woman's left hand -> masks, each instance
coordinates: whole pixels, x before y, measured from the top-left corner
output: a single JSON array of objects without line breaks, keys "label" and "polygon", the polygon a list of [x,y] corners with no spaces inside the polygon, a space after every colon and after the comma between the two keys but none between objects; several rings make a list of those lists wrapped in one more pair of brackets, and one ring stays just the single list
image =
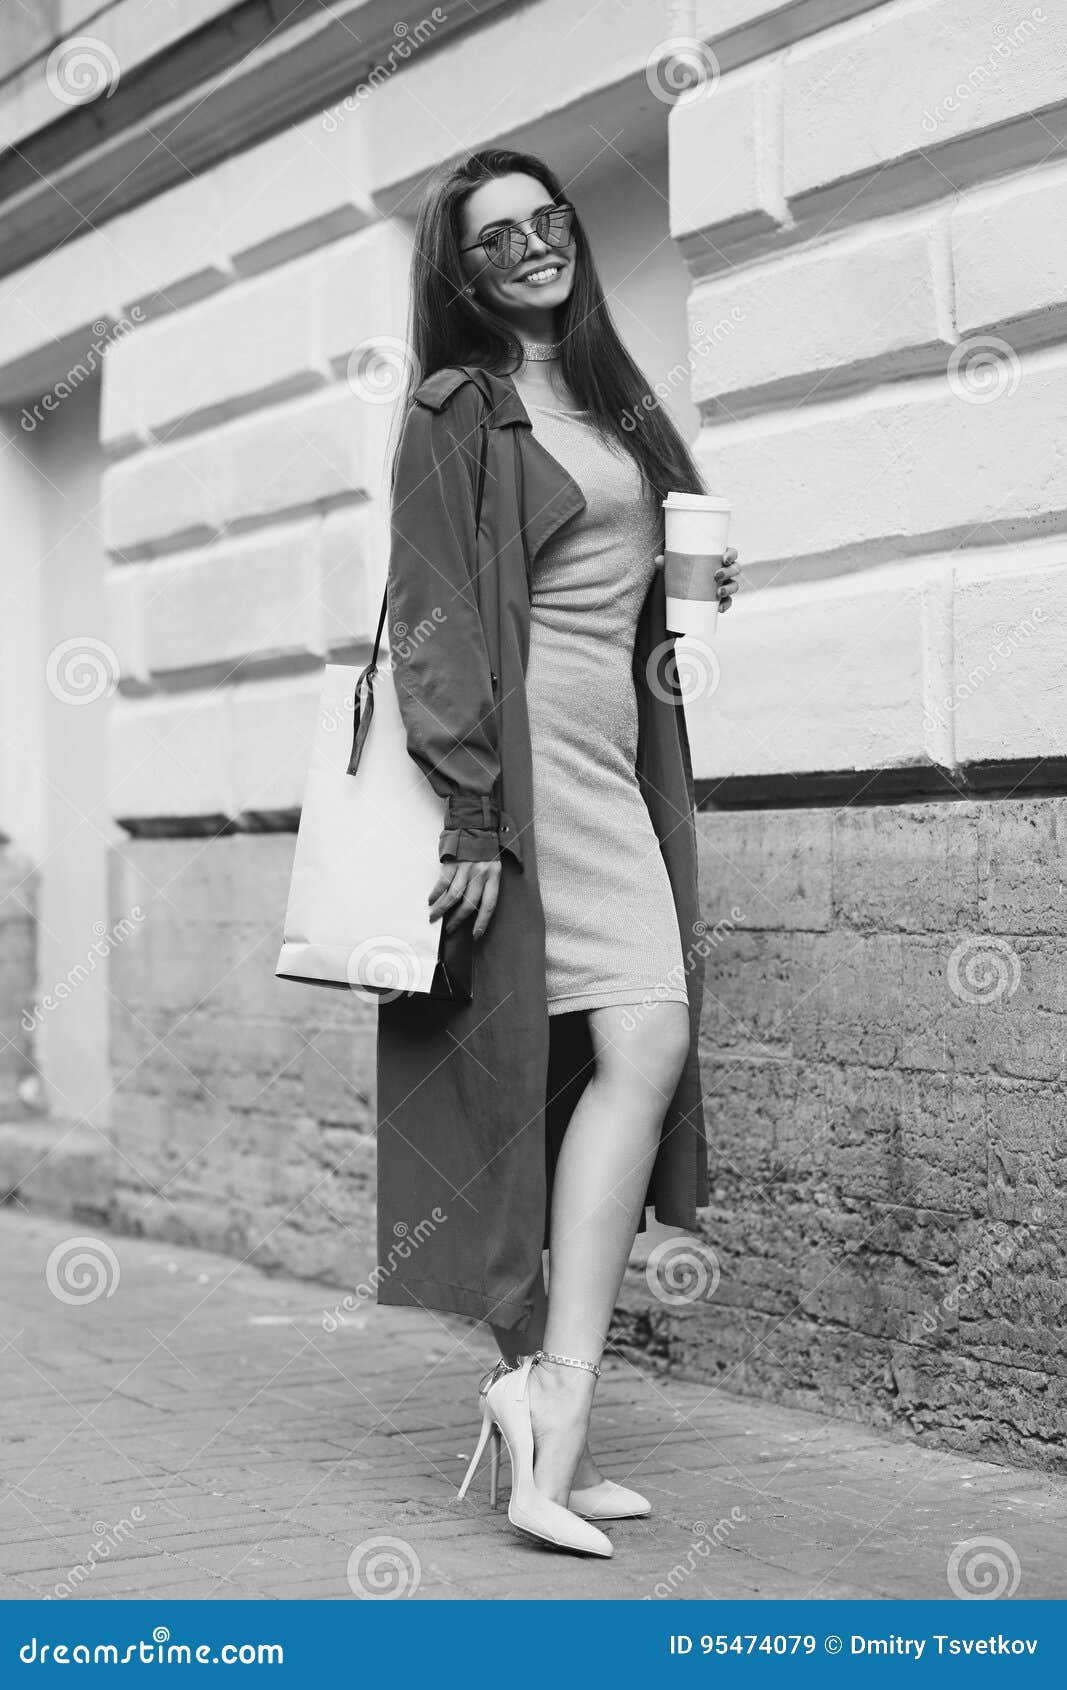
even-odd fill
[{"label": "woman's left hand", "polygon": [[[716,572],[715,579],[718,585],[719,612],[724,613],[729,609],[733,598],[740,586],[739,575],[741,567],[736,549],[731,547],[724,551],[721,568]],[[657,554],[654,561],[657,568],[663,568],[665,560],[664,554]]]},{"label": "woman's left hand", "polygon": [[718,584],[720,613],[725,613],[730,607],[733,598],[740,586],[739,575],[741,567],[736,549],[731,547],[724,550],[722,566],[716,573],[715,579]]}]

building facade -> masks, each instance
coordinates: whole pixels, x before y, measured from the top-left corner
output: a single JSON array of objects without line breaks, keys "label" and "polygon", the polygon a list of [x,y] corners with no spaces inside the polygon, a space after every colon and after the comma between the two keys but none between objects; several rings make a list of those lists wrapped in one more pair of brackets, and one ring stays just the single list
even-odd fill
[{"label": "building facade", "polygon": [[499,143],[542,153],[562,176],[589,230],[622,335],[694,445],[710,486],[731,496],[748,587],[712,646],[680,649],[697,785],[708,945],[703,1049],[714,1191],[700,1240],[660,1238],[627,1278],[618,1339],[727,1387],[896,1423],[932,1440],[1045,1465],[1062,1422],[1064,1051],[1067,463],[1060,440],[1067,376],[1067,16],[1014,0],[717,0],[670,8],[653,0],[463,0],[408,15],[392,0],[333,5],[59,1],[0,23],[8,74],[0,89],[0,392],[4,615],[0,635],[0,1100],[0,1172],[13,1199],[355,1285],[373,1270],[374,1007],[273,978],[321,663],[365,660],[385,572],[389,406],[407,373],[405,282],[414,216],[428,170],[472,147]]}]

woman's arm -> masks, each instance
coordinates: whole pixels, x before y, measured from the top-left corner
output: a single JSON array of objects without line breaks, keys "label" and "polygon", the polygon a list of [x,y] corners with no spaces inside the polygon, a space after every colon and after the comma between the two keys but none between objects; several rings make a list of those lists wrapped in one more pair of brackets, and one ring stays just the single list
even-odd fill
[{"label": "woman's arm", "polygon": [[469,385],[457,391],[441,411],[413,403],[404,424],[393,492],[388,588],[390,649],[399,704],[405,725],[409,752],[446,805],[438,856],[442,862],[495,862],[499,860],[499,812],[492,796],[500,771],[490,663],[477,606],[475,517],[483,403]]}]

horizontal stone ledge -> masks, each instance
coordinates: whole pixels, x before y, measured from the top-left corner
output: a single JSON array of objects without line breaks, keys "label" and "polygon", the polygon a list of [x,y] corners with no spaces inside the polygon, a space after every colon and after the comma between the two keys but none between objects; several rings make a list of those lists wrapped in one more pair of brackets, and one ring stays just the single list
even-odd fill
[{"label": "horizontal stone ledge", "polygon": [[[783,148],[786,194],[790,200],[840,181],[893,170],[900,161],[924,163],[927,171],[942,170],[951,181],[956,162],[990,176],[1012,162],[1011,147],[1023,143],[1036,163],[1048,159],[1056,121],[1064,113],[1062,59],[1067,27],[1061,8],[1032,7],[1029,0],[973,0],[964,8],[937,0],[920,0],[906,5],[884,5],[854,23],[798,46],[786,55]],[[892,67],[908,65],[908,75],[893,78]]]},{"label": "horizontal stone ledge", "polygon": [[296,833],[301,812],[297,809],[283,809],[275,811],[245,811],[231,818],[221,814],[207,815],[145,817],[115,817],[116,822],[131,839],[147,841],[230,836],[237,834]]},{"label": "horizontal stone ledge", "polygon": [[728,202],[706,222],[677,229],[676,240],[694,279],[731,270],[735,265],[802,247],[822,236],[829,225],[841,232],[900,213],[933,208],[939,200],[951,204],[953,194],[983,188],[993,178],[1038,167],[1067,140],[1067,106],[1037,116],[1027,113],[991,135],[983,131],[883,163],[864,167],[827,183],[787,192],[774,219],[754,204],[743,216]]},{"label": "horizontal stone ledge", "polygon": [[831,807],[874,807],[892,804],[972,801],[977,797],[994,801],[1019,797],[1058,797],[1067,795],[1067,756],[1060,758],[1030,758],[976,762],[952,768],[916,765],[889,769],[763,774],[694,781],[697,811]]},{"label": "horizontal stone ledge", "polygon": [[808,224],[821,226],[831,217],[836,227],[844,227],[879,216],[944,198],[948,192],[973,188],[1005,173],[1040,166],[1067,136],[1067,106],[1042,114],[1025,113],[992,135],[983,131],[908,154],[890,163],[863,168],[830,183],[797,190],[787,196],[788,209],[797,226]]},{"label": "horizontal stone ledge", "polygon": [[[148,698],[162,701],[217,688],[321,675],[324,659],[323,653],[289,650],[215,661],[201,664],[191,663],[179,669],[151,670],[144,681],[122,679],[117,689],[124,697],[141,700]],[[369,651],[371,641],[353,639],[353,649]],[[328,655],[331,661],[335,654],[332,650]]]},{"label": "horizontal stone ledge", "polygon": [[[830,771],[815,774],[750,776],[695,782],[696,809],[702,813],[756,809],[793,809],[849,806],[855,808],[938,801],[961,804],[980,798],[995,801],[1020,797],[1067,797],[1067,759],[1045,760],[1035,769],[1032,759],[976,764],[953,770],[931,766],[869,771]],[[132,839],[147,840],[296,832],[300,818],[299,807],[244,811],[234,816],[206,815],[116,818],[117,823]]]},{"label": "horizontal stone ledge", "polygon": [[[32,261],[99,218],[104,205],[108,220],[213,166],[221,154],[236,154],[299,121],[318,119],[353,92],[396,49],[396,7],[388,0],[367,0],[326,11],[319,7],[298,7],[302,19],[282,18],[268,0],[245,0],[174,44],[168,51],[125,70],[106,98],[81,105],[24,138],[0,168],[0,204],[6,215],[3,272]],[[444,0],[445,21],[434,30],[435,46],[469,25],[471,7]],[[481,20],[514,0],[478,0]]]}]

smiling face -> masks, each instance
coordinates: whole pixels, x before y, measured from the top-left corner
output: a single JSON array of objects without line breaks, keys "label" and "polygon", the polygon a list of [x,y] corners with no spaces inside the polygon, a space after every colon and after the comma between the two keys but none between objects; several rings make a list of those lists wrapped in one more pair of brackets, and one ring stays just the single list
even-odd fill
[{"label": "smiling face", "polygon": [[[568,298],[574,283],[576,253],[573,234],[565,246],[553,247],[537,235],[529,225],[539,212],[553,208],[553,198],[542,182],[528,175],[517,174],[495,178],[482,184],[465,200],[460,221],[460,247],[470,249],[461,255],[465,273],[475,287],[476,297],[491,309],[537,335],[551,333],[551,314]],[[524,225],[528,239],[524,254],[516,263],[501,267],[490,261],[483,248],[473,244],[499,230],[516,223]]]}]

